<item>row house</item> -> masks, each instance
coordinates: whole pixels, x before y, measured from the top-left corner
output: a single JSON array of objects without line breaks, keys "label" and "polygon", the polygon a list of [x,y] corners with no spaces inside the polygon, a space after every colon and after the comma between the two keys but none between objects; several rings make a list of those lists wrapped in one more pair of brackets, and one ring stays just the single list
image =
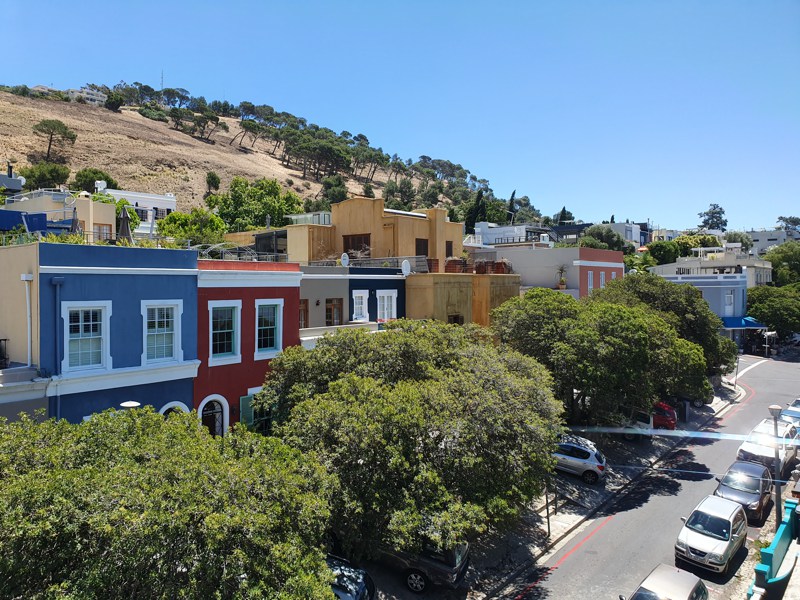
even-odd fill
[{"label": "row house", "polygon": [[[5,341],[8,364],[1,376],[13,379],[8,385],[0,385],[0,404],[7,405],[4,414],[47,407],[47,415],[76,423],[105,409],[148,404],[163,412],[175,403],[190,400],[198,367],[196,330],[197,312],[197,269],[196,252],[183,250],[157,250],[61,244],[35,243],[0,248],[0,301],[4,308],[0,313],[0,335]],[[24,386],[42,390],[42,396],[21,398],[12,388],[19,390]]]}]

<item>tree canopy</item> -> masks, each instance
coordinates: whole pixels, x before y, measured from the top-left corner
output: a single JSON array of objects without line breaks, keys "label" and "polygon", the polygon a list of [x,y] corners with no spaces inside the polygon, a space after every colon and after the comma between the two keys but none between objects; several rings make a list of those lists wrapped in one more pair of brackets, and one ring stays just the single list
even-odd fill
[{"label": "tree canopy", "polygon": [[751,236],[745,232],[741,231],[727,231],[723,237],[726,242],[731,243],[741,243],[741,250],[745,253],[749,252],[753,245],[753,240]]},{"label": "tree canopy", "polygon": [[764,255],[764,259],[771,262],[773,271],[772,278],[775,285],[780,287],[795,283],[800,282],[800,242],[796,241],[788,241],[772,249]]},{"label": "tree canopy", "polygon": [[95,192],[95,181],[105,181],[109,189],[119,189],[119,183],[110,175],[104,171],[96,168],[89,167],[80,170],[75,175],[70,187],[72,189],[77,189],[85,191],[91,194]]},{"label": "tree canopy", "polygon": [[267,226],[267,216],[271,226],[279,227],[288,223],[285,215],[298,213],[303,205],[298,195],[290,190],[285,191],[276,179],[260,179],[252,183],[241,177],[234,177],[227,193],[209,195],[205,201],[210,209],[215,210],[230,231],[243,231]]},{"label": "tree canopy", "polygon": [[45,162],[49,161],[53,145],[62,146],[66,143],[74,144],[78,134],[71,129],[66,124],[59,120],[55,119],[46,119],[38,122],[33,128],[34,133],[43,137],[48,140]]},{"label": "tree canopy", "polygon": [[329,573],[320,550],[329,514],[328,503],[333,483],[318,463],[275,439],[252,434],[239,425],[223,438],[213,438],[198,422],[196,414],[173,414],[166,418],[150,409],[95,414],[89,421],[76,425],[54,420],[38,423],[24,416],[15,423],[0,422],[0,500],[4,509],[0,513],[0,595],[6,598],[282,598],[332,598]]},{"label": "tree canopy", "polygon": [[543,365],[506,347],[495,347],[486,331],[475,326],[459,327],[437,322],[400,321],[389,324],[386,332],[373,336],[361,330],[342,331],[321,339],[313,351],[290,347],[275,359],[256,403],[272,409],[279,437],[304,452],[313,452],[340,484],[332,502],[332,522],[347,552],[354,555],[370,555],[380,542],[402,548],[419,548],[425,538],[445,549],[492,524],[499,525],[513,519],[527,502],[541,492],[552,463],[550,453],[560,428],[560,409],[550,392],[551,379]]},{"label": "tree canopy", "polygon": [[225,224],[220,217],[204,209],[195,208],[188,214],[174,211],[162,219],[157,221],[158,236],[174,238],[180,244],[187,242],[194,244],[213,244],[221,242],[227,229]]},{"label": "tree canopy", "polygon": [[24,167],[19,169],[19,174],[25,178],[25,189],[32,190],[43,188],[55,188],[66,183],[69,177],[70,171],[68,167],[53,163],[41,162],[29,167]]},{"label": "tree canopy", "polygon": [[767,286],[759,286],[748,290],[748,315],[767,325],[768,329],[777,332],[779,339],[786,340],[794,333],[800,333],[800,290],[792,286],[778,288]]},{"label": "tree canopy", "polygon": [[698,213],[698,215],[701,219],[699,226],[704,229],[725,231],[727,226],[727,219],[724,219],[725,211],[719,204],[713,203],[709,206],[708,210]]}]

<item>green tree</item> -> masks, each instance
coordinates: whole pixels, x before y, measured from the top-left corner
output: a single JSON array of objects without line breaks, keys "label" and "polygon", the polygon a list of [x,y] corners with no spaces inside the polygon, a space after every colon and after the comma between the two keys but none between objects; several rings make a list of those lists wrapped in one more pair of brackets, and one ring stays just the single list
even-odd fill
[{"label": "green tree", "polygon": [[778,218],[778,223],[782,229],[800,229],[800,217],[792,216],[785,217],[780,215]]},{"label": "green tree", "polygon": [[569,211],[568,211],[564,205],[559,213],[553,216],[553,220],[554,224],[559,226],[564,225],[570,223],[574,221],[574,215]]},{"label": "green tree", "polygon": [[318,463],[277,440],[253,434],[238,425],[224,439],[211,437],[192,414],[174,414],[166,418],[150,409],[117,412],[108,410],[79,425],[53,420],[38,423],[26,417],[14,423],[0,422],[0,477],[4,483],[0,490],[0,562],[3,566],[0,593],[5,598],[224,598],[334,598],[321,547],[329,514],[328,501],[334,484]]},{"label": "green tree", "polygon": [[726,242],[731,243],[741,243],[741,248],[742,252],[747,253],[753,246],[753,241],[750,235],[741,231],[728,231],[723,237]]},{"label": "green tree", "polygon": [[363,196],[369,198],[375,198],[375,194],[374,189],[371,183],[367,182],[363,185],[362,192]]},{"label": "green tree", "polygon": [[178,212],[172,212],[163,219],[157,221],[157,228],[159,237],[170,237],[182,244],[188,242],[195,244],[212,244],[221,242],[227,229],[224,221],[218,216],[209,211],[195,207],[190,214]]},{"label": "green tree", "polygon": [[409,208],[412,207],[413,202],[416,194],[413,183],[410,178],[403,178],[399,180],[398,189],[398,193],[400,201]]},{"label": "green tree", "polygon": [[697,234],[693,235],[682,235],[677,237],[672,241],[678,246],[680,255],[682,257],[692,256],[694,248],[707,248],[720,246],[720,241],[715,235],[707,234]]},{"label": "green tree", "polygon": [[347,552],[356,556],[373,554],[380,543],[408,549],[419,548],[425,537],[446,549],[494,523],[499,526],[516,517],[529,500],[541,492],[552,463],[550,455],[559,427],[560,410],[549,391],[550,377],[538,362],[509,349],[494,346],[485,331],[473,326],[457,327],[435,322],[400,321],[390,324],[385,333],[375,337],[360,330],[342,331],[321,339],[314,351],[292,346],[274,360],[258,402],[272,408],[278,422],[277,433],[287,444],[318,457],[340,484],[332,500],[332,522]]},{"label": "green tree", "polygon": [[706,229],[725,231],[727,226],[727,219],[724,218],[725,212],[723,208],[718,204],[712,203],[707,211],[697,213],[701,220],[699,227]]},{"label": "green tree", "polygon": [[647,246],[649,254],[653,257],[658,265],[675,263],[680,255],[680,249],[677,243],[673,241],[656,241],[648,244]]},{"label": "green tree", "polygon": [[25,178],[25,189],[32,190],[46,188],[54,188],[66,183],[69,177],[70,169],[65,166],[46,162],[42,162],[26,168],[24,167],[19,169],[19,174]]},{"label": "green tree", "polygon": [[322,198],[332,204],[340,202],[347,199],[348,194],[346,186],[342,177],[339,173],[322,179],[322,189],[321,194]]},{"label": "green tree", "polygon": [[168,115],[169,119],[173,122],[174,129],[179,130],[185,130],[188,125],[193,121],[194,114],[190,109],[174,107],[169,110]]},{"label": "green tree", "polygon": [[125,102],[124,96],[118,92],[114,91],[109,91],[105,102],[104,107],[112,111],[118,111]]},{"label": "green tree", "polygon": [[73,180],[70,184],[70,189],[77,190],[82,190],[91,194],[95,192],[95,181],[105,181],[109,189],[119,189],[119,183],[109,174],[99,169],[90,167],[82,169],[76,173]]},{"label": "green tree", "polygon": [[748,290],[748,315],[767,325],[769,330],[776,331],[780,340],[786,340],[794,333],[800,332],[800,292],[790,287],[777,288],[765,286],[760,286]]},{"label": "green tree", "polygon": [[218,191],[221,183],[219,175],[213,171],[209,171],[206,176],[207,192],[209,194],[213,191]]},{"label": "green tree", "polygon": [[265,227],[268,215],[272,226],[280,227],[288,223],[285,215],[298,213],[302,205],[300,198],[291,190],[284,191],[279,182],[274,179],[260,179],[252,183],[241,177],[234,177],[227,193],[209,195],[206,201],[209,208],[215,210],[230,231],[243,231],[254,228]]},{"label": "green tree", "polygon": [[38,122],[33,128],[34,133],[48,139],[48,144],[45,158],[45,162],[49,161],[51,152],[53,145],[60,146],[66,143],[74,144],[77,134],[61,121],[56,119],[46,119]]},{"label": "green tree", "polygon": [[[587,228],[584,232],[584,236],[580,241],[579,245],[583,246],[596,247],[624,252],[626,245],[624,238],[618,233],[614,231],[611,227],[603,225],[594,225]],[[601,246],[593,245],[589,243],[584,243],[584,238],[594,238],[602,244]]]},{"label": "green tree", "polygon": [[771,262],[773,270],[772,277],[776,286],[784,286],[798,282],[800,282],[800,242],[796,241],[787,241],[769,251],[764,257],[764,259]]},{"label": "green tree", "polygon": [[607,282],[605,289],[595,290],[590,301],[608,302],[633,306],[642,304],[658,312],[660,316],[673,326],[681,337],[700,346],[705,356],[707,376],[729,373],[734,367],[737,355],[736,345],[729,339],[719,335],[722,325],[718,316],[714,314],[698,289],[688,284],[677,285],[659,276],[647,273],[639,273]]}]

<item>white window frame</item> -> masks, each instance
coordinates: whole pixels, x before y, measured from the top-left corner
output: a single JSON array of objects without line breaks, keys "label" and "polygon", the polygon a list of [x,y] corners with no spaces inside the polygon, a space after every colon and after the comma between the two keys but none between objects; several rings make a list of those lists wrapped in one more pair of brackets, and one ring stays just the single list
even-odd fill
[{"label": "white window frame", "polygon": [[[284,299],[256,299],[255,304],[254,331],[254,361],[272,359],[283,350],[282,349]],[[258,351],[258,314],[260,306],[276,306],[276,345],[275,349],[265,350]]]},{"label": "white window frame", "polygon": [[[395,289],[376,290],[377,304],[377,318],[378,322],[383,322],[397,318],[397,301],[398,291]],[[383,318],[380,312],[381,300],[382,297],[391,298],[391,315],[387,318]]]},{"label": "white window frame", "polygon": [[594,287],[594,272],[590,269],[587,273],[588,276],[587,281],[587,288],[591,291]]},{"label": "white window frame", "polygon": [[[183,362],[182,337],[181,327],[183,311],[183,299],[171,299],[167,300],[141,300],[142,327],[143,333],[142,344],[141,365],[179,362]],[[173,308],[174,327],[173,332],[173,356],[156,359],[147,359],[147,313],[149,308]]]},{"label": "white window frame", "polygon": [[[73,372],[98,371],[110,371],[113,367],[110,349],[110,339],[111,335],[110,324],[110,319],[112,312],[112,301],[61,301],[61,315],[63,323],[63,333],[62,348],[63,354],[61,366],[62,375]],[[71,310],[101,310],[101,363],[98,365],[69,367],[69,314]]]},{"label": "white window frame", "polygon": [[616,279],[617,272],[616,271],[612,271],[611,274],[611,279],[614,280]]},{"label": "white window frame", "polygon": [[[235,300],[214,300],[208,301],[208,363],[210,367],[228,365],[241,363],[241,311],[242,303],[240,299]],[[233,353],[228,355],[214,357],[213,353],[213,308],[234,308],[234,332]]]},{"label": "white window frame", "polygon": [[[368,290],[355,290],[352,292],[353,314],[351,322],[368,322],[369,320],[368,302],[369,294]],[[363,314],[359,315],[356,315],[355,310],[357,297],[363,299]]]},{"label": "white window frame", "polygon": [[606,272],[601,270],[600,275],[600,287],[601,289],[605,288],[606,280]]}]

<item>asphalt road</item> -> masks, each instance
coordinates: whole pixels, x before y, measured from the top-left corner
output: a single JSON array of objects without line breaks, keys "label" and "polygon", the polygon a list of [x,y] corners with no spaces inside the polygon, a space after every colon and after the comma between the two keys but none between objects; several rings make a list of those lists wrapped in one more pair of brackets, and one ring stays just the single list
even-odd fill
[{"label": "asphalt road", "polygon": [[[672,563],[674,559],[674,542],[682,524],[679,518],[689,514],[696,504],[716,488],[715,475],[721,475],[734,460],[741,439],[727,438],[721,439],[695,438],[673,451],[655,470],[647,472],[609,507],[588,521],[535,567],[522,575],[511,589],[510,598],[526,599],[604,598],[628,595],[658,562]],[[738,383],[748,392],[739,402],[710,422],[705,430],[736,436],[746,435],[756,423],[769,415],[767,408],[772,403],[783,405],[800,394],[800,364],[772,360],[761,362],[757,357],[741,357]],[[729,575],[720,576],[697,569],[692,570],[705,580],[713,598],[727,598],[726,590],[736,583],[737,569],[746,556],[746,551],[740,551]],[[747,536],[751,539],[757,531],[756,523]],[[611,464],[611,468],[629,468],[625,465]],[[740,575],[749,578],[752,573]]]}]

